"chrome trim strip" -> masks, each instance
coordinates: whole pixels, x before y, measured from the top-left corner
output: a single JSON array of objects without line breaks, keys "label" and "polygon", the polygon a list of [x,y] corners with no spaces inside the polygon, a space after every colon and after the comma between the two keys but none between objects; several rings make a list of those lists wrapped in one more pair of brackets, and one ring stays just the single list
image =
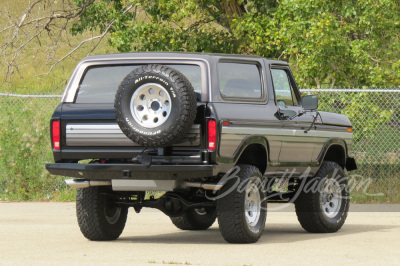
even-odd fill
[{"label": "chrome trim strip", "polygon": [[[295,135],[294,132],[296,131],[300,131],[304,132],[304,130],[300,128],[286,128],[284,127],[282,128],[279,127],[273,128],[251,127],[231,126],[222,126],[222,134],[243,135],[255,134],[260,135],[268,136],[281,135]],[[310,133],[305,133],[304,136],[309,136],[306,134],[314,134],[318,137],[324,138],[337,137],[345,139],[352,139],[352,133],[342,131],[338,131],[318,130],[318,126],[316,130],[312,130],[308,132]]]},{"label": "chrome trim strip", "polygon": [[222,129],[222,134],[223,134],[243,135],[247,136],[251,134],[254,135],[263,135],[267,136],[272,135],[281,135],[282,133],[282,128],[272,128],[252,127],[245,127],[237,126],[239,127],[233,126],[223,126]]},{"label": "chrome trim strip", "polygon": [[320,92],[333,92],[337,93],[344,92],[390,92],[399,93],[400,91],[399,89],[301,89],[298,91],[307,93]]},{"label": "chrome trim strip", "polygon": [[[140,145],[130,140],[121,130],[117,123],[92,123],[88,124],[74,123],[70,123],[66,125],[66,143],[68,147],[81,146],[89,146],[104,147],[111,146],[109,147],[134,146],[139,147]],[[176,144],[175,146],[200,146],[200,125],[196,124],[192,126],[192,127],[181,143]]]},{"label": "chrome trim strip", "polygon": [[332,131],[318,130],[318,127],[316,131],[315,131],[317,139],[318,138],[330,138],[334,137],[344,139],[352,139],[352,133],[344,132]]}]

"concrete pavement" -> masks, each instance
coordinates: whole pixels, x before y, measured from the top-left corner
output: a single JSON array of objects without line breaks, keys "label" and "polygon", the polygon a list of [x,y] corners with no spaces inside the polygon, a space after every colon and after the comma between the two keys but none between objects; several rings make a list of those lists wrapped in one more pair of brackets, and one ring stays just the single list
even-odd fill
[{"label": "concrete pavement", "polygon": [[[263,236],[258,243],[245,245],[227,244],[219,233],[217,221],[209,230],[198,232],[181,231],[173,226],[168,217],[156,210],[145,209],[138,215],[130,208],[128,220],[125,230],[118,240],[110,242],[90,242],[81,235],[75,216],[75,203],[39,203],[0,203],[0,265],[155,265],[171,264],[182,265],[303,265],[317,264],[334,265],[400,265],[400,205],[375,206],[365,205],[353,205],[351,209],[364,211],[351,211],[345,225],[337,234],[311,234],[304,231],[299,224],[292,208],[268,213],[266,228]],[[386,210],[386,212],[368,212],[373,209],[378,210]]]}]

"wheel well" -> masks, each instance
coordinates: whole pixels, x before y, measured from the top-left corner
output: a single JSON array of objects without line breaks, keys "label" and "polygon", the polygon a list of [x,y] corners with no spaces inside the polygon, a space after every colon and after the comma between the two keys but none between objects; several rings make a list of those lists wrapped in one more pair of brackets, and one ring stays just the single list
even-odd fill
[{"label": "wheel well", "polygon": [[345,152],[344,148],[340,145],[331,145],[325,155],[324,160],[325,161],[332,161],[337,163],[343,168],[345,168],[345,164],[346,160],[345,156]]},{"label": "wheel well", "polygon": [[267,166],[267,155],[266,150],[264,146],[260,144],[249,144],[251,145],[247,146],[240,156],[236,164],[247,164],[257,166],[260,171],[263,175],[266,170]]}]

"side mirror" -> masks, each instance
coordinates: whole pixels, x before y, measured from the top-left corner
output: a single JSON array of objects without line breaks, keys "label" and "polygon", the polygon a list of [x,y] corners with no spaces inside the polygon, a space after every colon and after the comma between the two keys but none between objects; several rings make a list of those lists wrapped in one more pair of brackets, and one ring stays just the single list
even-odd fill
[{"label": "side mirror", "polygon": [[308,110],[316,110],[318,107],[318,96],[316,95],[307,95],[302,97],[302,105],[303,109]]}]

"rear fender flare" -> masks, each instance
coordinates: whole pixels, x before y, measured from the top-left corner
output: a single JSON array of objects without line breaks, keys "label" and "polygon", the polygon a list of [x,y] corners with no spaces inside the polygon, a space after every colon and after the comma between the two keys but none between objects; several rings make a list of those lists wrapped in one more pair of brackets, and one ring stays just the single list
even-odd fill
[{"label": "rear fender flare", "polygon": [[230,166],[228,167],[233,167],[238,161],[243,153],[250,145],[257,144],[262,146],[265,150],[267,159],[265,163],[268,164],[269,156],[269,145],[267,140],[264,136],[258,135],[252,135],[243,139],[242,141],[234,153],[232,157],[219,157],[218,160],[219,163],[226,164]]}]

